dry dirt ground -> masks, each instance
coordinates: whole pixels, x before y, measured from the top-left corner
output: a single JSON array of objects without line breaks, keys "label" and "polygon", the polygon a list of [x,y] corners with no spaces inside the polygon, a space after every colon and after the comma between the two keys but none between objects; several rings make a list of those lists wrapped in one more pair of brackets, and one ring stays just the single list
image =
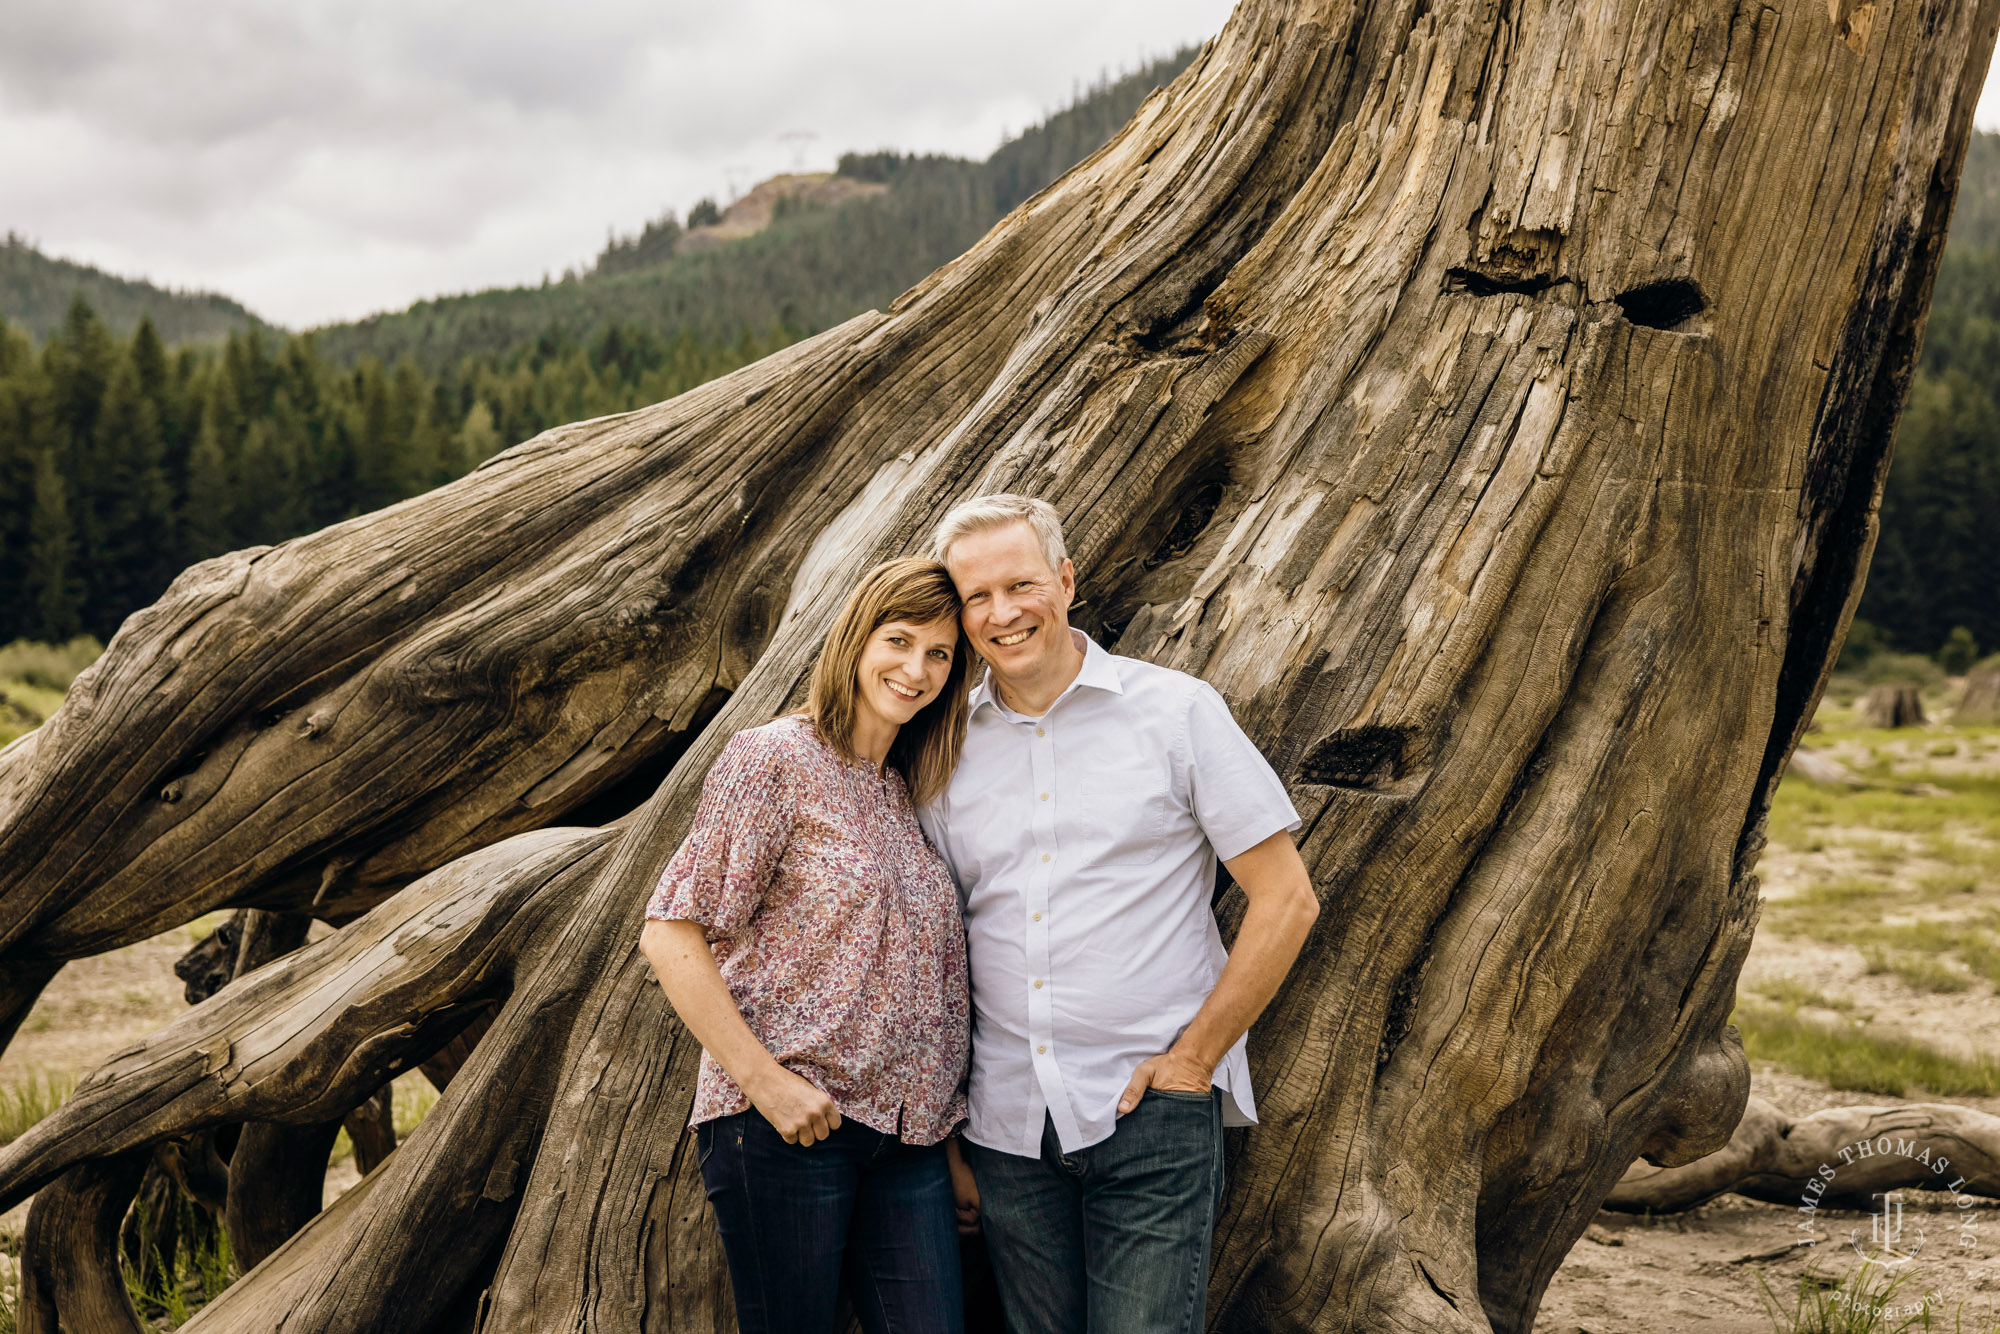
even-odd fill
[{"label": "dry dirt ground", "polygon": [[[1861,1268],[1860,1253],[1879,1254],[1871,1233],[1877,1222],[1866,1210],[1819,1210],[1819,1246],[1799,1246],[1798,1213],[1792,1208],[1726,1195],[1683,1214],[1647,1217],[1603,1211],[1560,1268],[1547,1293],[1535,1328],[1552,1334],[1681,1334],[1771,1334],[1775,1331],[1848,1327],[1795,1321],[1801,1280],[1810,1271],[1840,1281]],[[1913,1260],[1870,1271],[1899,1285],[1887,1303],[1897,1309],[1879,1328],[1893,1329],[1914,1318],[1916,1329],[1927,1329],[1915,1307],[1929,1302],[1931,1330],[1989,1331],[2000,1321],[2000,1201],[1979,1202],[1971,1247],[1957,1245],[1963,1213],[1944,1192],[1903,1192],[1901,1251],[1916,1250]],[[1833,1105],[1896,1104],[1904,1099],[1838,1092],[1759,1062],[1753,1065],[1753,1092],[1798,1116]],[[1959,1097],[1954,1102],[2000,1114],[2000,1100]]]}]

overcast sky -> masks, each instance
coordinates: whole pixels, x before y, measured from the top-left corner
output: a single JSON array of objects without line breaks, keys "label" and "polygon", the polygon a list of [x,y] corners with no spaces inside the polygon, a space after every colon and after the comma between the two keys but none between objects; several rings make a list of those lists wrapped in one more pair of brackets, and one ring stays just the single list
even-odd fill
[{"label": "overcast sky", "polygon": [[[420,297],[529,282],[591,259],[607,237],[709,194],[724,200],[777,170],[830,168],[841,150],[889,147],[981,157],[1094,78],[1213,35],[1228,15],[1231,0],[582,0],[562,5],[511,0],[215,0],[170,6],[114,0],[11,3],[0,51],[0,222],[54,254],[167,284],[224,291],[275,322],[299,328],[401,307]],[[2000,127],[2000,80],[1988,81],[1980,125]]]}]

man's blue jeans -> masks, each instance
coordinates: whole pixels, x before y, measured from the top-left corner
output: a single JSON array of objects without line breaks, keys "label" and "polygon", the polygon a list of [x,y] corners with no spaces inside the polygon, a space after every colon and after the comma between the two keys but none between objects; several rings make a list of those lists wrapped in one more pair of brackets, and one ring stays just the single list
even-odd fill
[{"label": "man's blue jeans", "polygon": [[952,1189],[943,1145],[917,1147],[847,1119],[829,1139],[806,1147],[789,1143],[754,1109],[695,1126],[699,1165],[723,1241],[742,1334],[832,1334],[843,1274],[862,1326],[870,1334],[961,1334],[963,1318],[960,1258]]},{"label": "man's blue jeans", "polygon": [[1010,1334],[1191,1334],[1204,1326],[1211,1237],[1223,1187],[1221,1095],[1149,1089],[1108,1139],[1065,1156],[1052,1123],[1045,1121],[1040,1158],[1024,1158],[967,1142],[964,1147],[980,1189],[982,1220]]}]

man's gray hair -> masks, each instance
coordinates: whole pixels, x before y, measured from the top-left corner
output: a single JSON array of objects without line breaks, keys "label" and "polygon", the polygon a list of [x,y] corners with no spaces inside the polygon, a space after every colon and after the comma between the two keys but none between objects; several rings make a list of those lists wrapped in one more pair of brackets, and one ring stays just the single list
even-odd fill
[{"label": "man's gray hair", "polygon": [[1050,568],[1058,570],[1067,553],[1059,516],[1053,506],[1042,500],[1011,493],[996,493],[971,498],[952,508],[940,522],[933,537],[933,553],[938,560],[944,561],[952,545],[963,537],[1018,522],[1025,522],[1034,533]]}]

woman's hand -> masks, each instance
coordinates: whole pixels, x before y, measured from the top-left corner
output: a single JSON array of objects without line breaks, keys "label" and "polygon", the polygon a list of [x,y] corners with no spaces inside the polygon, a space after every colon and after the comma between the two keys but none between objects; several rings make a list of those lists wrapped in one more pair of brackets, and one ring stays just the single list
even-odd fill
[{"label": "woman's hand", "polygon": [[946,1150],[955,1202],[958,1230],[963,1236],[980,1232],[981,1207],[977,1183],[963,1156],[958,1137],[954,1135],[946,1141]]},{"label": "woman's hand", "polygon": [[825,1140],[841,1125],[842,1119],[834,1100],[808,1080],[772,1060],[756,1079],[743,1085],[746,1096],[786,1142],[806,1146]]}]

